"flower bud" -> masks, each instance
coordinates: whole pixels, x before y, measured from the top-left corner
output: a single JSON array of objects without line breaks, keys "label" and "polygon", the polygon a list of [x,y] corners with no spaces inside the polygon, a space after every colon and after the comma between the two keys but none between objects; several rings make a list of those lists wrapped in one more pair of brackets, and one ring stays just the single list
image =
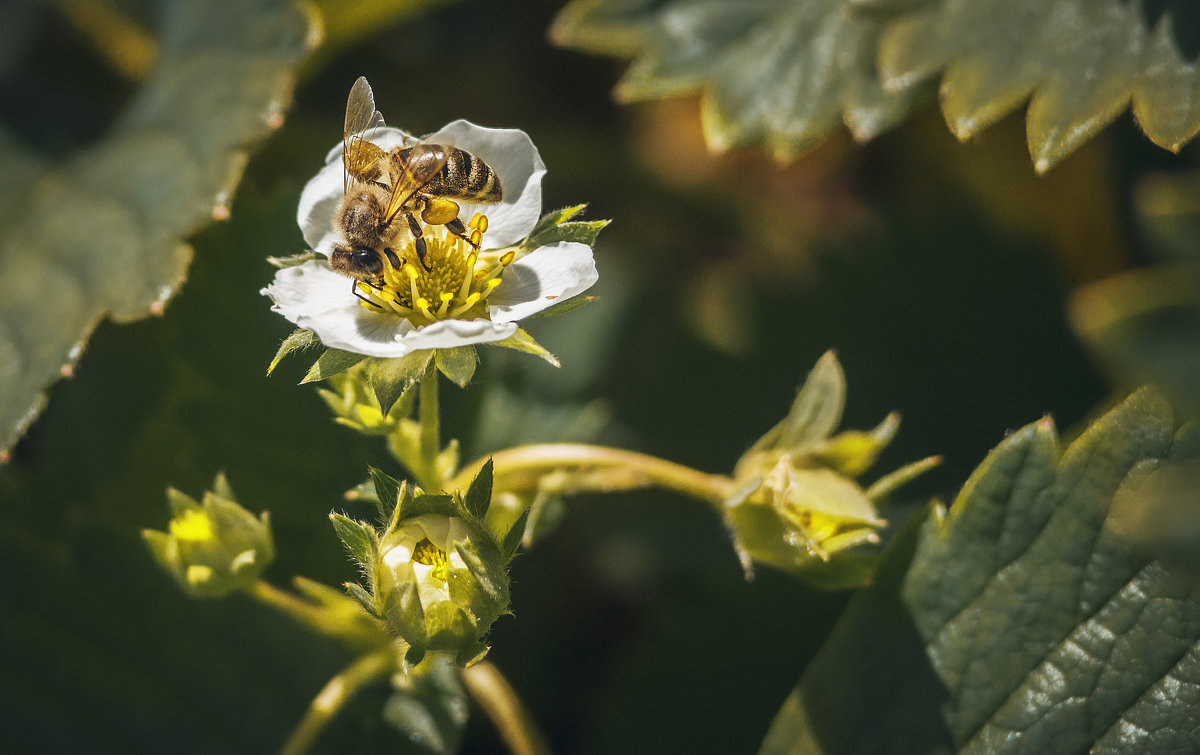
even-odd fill
[{"label": "flower bud", "polygon": [[173,514],[167,532],[144,530],[142,534],[152,554],[162,568],[175,579],[186,593],[193,597],[221,597],[252,584],[275,556],[267,512],[258,518],[237,504],[226,481],[219,474],[211,491],[206,492],[201,503],[174,489],[168,489],[168,498]]},{"label": "flower bud", "polygon": [[418,662],[426,651],[450,652],[461,666],[481,658],[488,649],[481,642],[495,620],[508,610],[509,588],[505,564],[513,556],[525,521],[515,522],[502,543],[484,523],[491,496],[491,468],[488,464],[465,494],[431,495],[402,485],[377,470],[372,471],[375,490],[388,520],[379,530],[334,513],[331,517],[338,533],[370,579],[370,592],[352,584],[347,588],[370,611],[411,647],[411,662]]},{"label": "flower bud", "polygon": [[894,436],[900,421],[894,412],[872,431],[845,431],[834,434],[841,419],[845,398],[845,377],[835,356],[829,351],[814,367],[785,419],[761,438],[738,462],[734,474],[738,492],[725,502],[725,517],[748,575],[755,561],[796,573],[823,587],[840,587],[861,584],[872,576],[874,555],[856,547],[879,542],[878,530],[887,524],[876,512],[876,503],[896,486],[929,468],[936,461],[928,460],[904,467],[865,490],[853,479],[867,470]]}]

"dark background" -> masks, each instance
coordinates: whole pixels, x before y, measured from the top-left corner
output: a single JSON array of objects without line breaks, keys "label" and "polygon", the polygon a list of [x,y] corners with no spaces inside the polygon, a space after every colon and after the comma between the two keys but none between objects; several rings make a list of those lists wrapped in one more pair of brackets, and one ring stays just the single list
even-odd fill
[{"label": "dark background", "polygon": [[[905,490],[909,502],[952,497],[971,471],[1007,432],[1052,413],[1065,433],[1089,416],[1110,392],[1064,321],[1064,301],[1073,287],[1143,260],[1127,209],[1130,189],[1146,171],[1185,163],[1146,143],[1126,116],[1043,178],[1032,172],[1019,115],[994,127],[972,144],[957,144],[928,100],[898,129],[863,147],[840,134],[787,167],[753,151],[712,158],[703,151],[696,99],[617,107],[609,93],[624,64],[554,48],[544,34],[560,4],[540,0],[519,5],[466,2],[403,21],[313,63],[302,77],[287,122],[252,159],[229,221],[197,234],[191,276],[162,318],[98,328],[73,378],[53,387],[49,406],[0,476],[0,751],[271,751],[280,745],[320,686],[351,659],[346,652],[247,599],[190,601],[151,563],[139,530],[165,527],[167,485],[198,496],[222,469],[246,508],[271,512],[279,556],[265,576],[283,586],[295,574],[337,585],[356,576],[326,520],[331,508],[368,515],[340,497],[372,465],[402,475],[381,444],[336,425],[311,386],[295,386],[308,363],[293,358],[268,380],[264,368],[291,327],[258,292],[274,273],[264,257],[304,251],[294,217],[299,191],[340,136],[345,96],[356,76],[367,75],[388,123],[422,134],[458,117],[529,132],[547,165],[544,208],[589,201],[588,218],[613,218],[596,247],[600,301],[561,319],[532,322],[530,332],[563,360],[559,371],[531,357],[488,349],[469,389],[442,386],[444,434],[462,439],[465,460],[518,441],[588,436],[714,472],[728,472],[746,447],[783,416],[809,368],[826,349],[836,348],[850,383],[845,426],[868,429],[896,408],[905,419],[878,472],[932,454],[944,454],[945,465]],[[747,584],[717,518],[699,503],[661,492],[572,498],[565,523],[512,567],[513,614],[495,624],[490,657],[522,695],[558,752],[751,752],[847,600],[768,570]],[[3,117],[32,147],[67,153],[98,137],[134,88],[104,67],[54,11],[36,11],[0,80]],[[320,741],[326,752],[395,749],[402,739],[380,721],[383,688],[359,697]],[[487,720],[474,711],[465,750],[497,747]],[[518,415],[493,411],[501,399]]]}]

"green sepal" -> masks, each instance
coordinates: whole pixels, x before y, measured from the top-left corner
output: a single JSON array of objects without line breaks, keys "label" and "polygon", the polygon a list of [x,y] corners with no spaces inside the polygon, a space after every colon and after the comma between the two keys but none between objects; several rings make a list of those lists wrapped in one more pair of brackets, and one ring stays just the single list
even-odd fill
[{"label": "green sepal", "polygon": [[375,604],[375,600],[367,590],[357,583],[353,582],[345,582],[343,586],[348,594],[358,602],[367,612],[373,616],[379,617],[379,611]]},{"label": "green sepal", "polygon": [[455,542],[454,546],[455,550],[459,555],[485,595],[492,600],[505,604],[508,602],[506,586],[507,582],[502,566],[493,559],[487,559],[476,544],[468,542]]},{"label": "green sepal", "polygon": [[451,381],[461,387],[465,387],[475,372],[479,360],[474,346],[462,346],[448,349],[435,349],[434,354],[434,359],[437,369]]},{"label": "green sepal", "polygon": [[941,464],[944,459],[940,456],[932,456],[906,465],[880,478],[867,488],[865,492],[866,496],[873,501],[879,501],[885,498],[901,486]]},{"label": "green sepal", "polygon": [[326,259],[324,255],[314,251],[308,251],[303,253],[279,257],[269,256],[266,259],[268,263],[277,268],[282,269],[297,266],[313,260],[322,260]]},{"label": "green sepal", "polygon": [[188,511],[194,509],[200,508],[200,504],[196,500],[184,493],[172,487],[168,487],[166,492],[168,503],[172,518],[178,518]]},{"label": "green sepal", "polygon": [[400,485],[395,504],[392,508],[389,515],[386,520],[387,524],[384,530],[382,537],[386,537],[394,531],[406,511],[411,511],[414,497],[414,493],[412,488],[406,480]]},{"label": "green sepal", "polygon": [[525,243],[525,248],[534,249],[562,242],[575,242],[593,246],[599,234],[611,221],[607,220],[596,220],[594,221],[582,221],[568,222],[553,226],[536,235],[531,235]]},{"label": "green sepal", "polygon": [[449,601],[441,601],[431,606],[429,610],[424,612],[424,628],[427,649],[431,651],[442,650],[458,653],[464,644],[464,639],[476,635],[476,625],[470,616],[461,606]]},{"label": "green sepal", "polygon": [[266,374],[270,376],[284,358],[293,352],[305,349],[320,344],[315,332],[301,328],[296,330],[282,342],[276,354],[269,365]]},{"label": "green sepal", "polygon": [[481,519],[485,516],[491,501],[493,482],[493,460],[489,457],[468,487],[463,499],[464,506],[469,513],[477,519]]},{"label": "green sepal", "polygon": [[223,499],[228,502],[236,502],[236,497],[223,472],[219,472],[215,475],[211,490],[211,494]]},{"label": "green sepal", "polygon": [[350,552],[353,557],[358,561],[369,577],[374,569],[375,562],[378,551],[378,540],[374,529],[366,524],[349,518],[336,512],[331,512],[329,516],[336,533]]},{"label": "green sepal", "polygon": [[179,560],[177,547],[174,540],[168,533],[144,528],[141,533],[144,540],[154,559],[164,571],[173,576],[176,575]]},{"label": "green sepal", "polygon": [[429,350],[421,350],[402,357],[388,359],[374,358],[367,361],[365,367],[365,375],[368,385],[374,393],[382,413],[385,417],[399,398],[427,372],[430,362],[433,358],[433,352]]},{"label": "green sepal", "polygon": [[503,536],[501,543],[501,554],[505,563],[510,562],[516,555],[523,541],[530,514],[531,507],[526,507]]},{"label": "green sepal", "polygon": [[494,347],[506,348],[540,357],[555,367],[561,367],[559,360],[548,350],[539,343],[527,332],[523,329],[519,328],[515,334],[505,339],[487,344]]},{"label": "green sepal", "polygon": [[390,517],[397,507],[399,499],[399,494],[401,483],[389,475],[374,467],[367,467],[376,495],[376,505],[381,521],[388,521]]},{"label": "green sepal", "polygon": [[546,213],[537,222],[529,235],[530,238],[534,237],[557,225],[559,225],[569,220],[586,209],[587,203],[566,207]]},{"label": "green sepal", "polygon": [[384,595],[383,618],[389,629],[412,646],[412,651],[419,655],[423,654],[427,646],[426,623],[425,613],[421,603],[416,585],[412,582],[398,585]]},{"label": "green sepal", "polygon": [[426,514],[438,514],[450,517],[461,516],[463,512],[452,496],[444,494],[423,494],[412,498],[406,505],[402,505],[396,519],[398,521]]},{"label": "green sepal", "polygon": [[368,358],[364,355],[335,349],[327,349],[310,368],[299,384],[303,384],[323,380],[346,371]]},{"label": "green sepal", "polygon": [[827,351],[818,361],[808,376],[785,420],[775,429],[779,432],[778,444],[792,448],[799,447],[828,438],[840,424],[846,396],[846,380],[842,368],[833,351]]},{"label": "green sepal", "polygon": [[598,300],[598,296],[586,294],[579,294],[563,301],[557,303],[546,309],[528,316],[526,319],[541,319],[560,316],[566,314]]}]

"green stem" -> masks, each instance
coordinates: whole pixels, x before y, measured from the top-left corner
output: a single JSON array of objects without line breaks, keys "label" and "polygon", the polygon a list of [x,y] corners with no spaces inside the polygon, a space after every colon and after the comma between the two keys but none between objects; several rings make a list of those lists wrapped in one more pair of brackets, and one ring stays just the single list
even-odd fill
[{"label": "green stem", "polygon": [[[612,492],[654,486],[663,487],[717,505],[728,499],[734,491],[735,483],[730,477],[709,474],[659,458],[627,450],[583,444],[560,443],[528,445],[504,450],[491,455],[494,466],[494,491],[535,492],[542,487],[546,478],[555,472],[565,472],[570,476],[562,485],[560,492]],[[446,490],[465,489],[479,471],[486,459],[481,459],[464,467],[456,477],[446,485]]]},{"label": "green stem", "polygon": [[549,755],[550,750],[542,734],[536,726],[531,715],[521,702],[515,691],[497,668],[491,663],[484,661],[462,671],[462,678],[467,689],[492,721],[509,751],[515,755]]},{"label": "green stem", "polygon": [[282,755],[299,755],[307,751],[314,743],[326,726],[355,694],[366,685],[386,677],[394,669],[395,655],[393,649],[389,647],[359,657],[338,674],[332,677],[313,700],[303,718],[289,737],[281,751]]},{"label": "green stem", "polygon": [[439,473],[437,460],[440,449],[439,398],[439,374],[432,362],[420,382],[419,404],[420,440],[420,456],[423,468],[421,478],[422,485],[426,490],[435,491],[441,489],[444,481]]}]

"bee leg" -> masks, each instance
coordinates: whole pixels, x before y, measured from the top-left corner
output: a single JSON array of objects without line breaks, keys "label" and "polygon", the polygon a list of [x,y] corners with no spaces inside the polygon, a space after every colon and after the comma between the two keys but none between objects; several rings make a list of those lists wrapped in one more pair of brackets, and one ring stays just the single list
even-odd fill
[{"label": "bee leg", "polygon": [[399,271],[402,267],[402,263],[391,247],[385,247],[383,251],[395,270]]},{"label": "bee leg", "polygon": [[[359,281],[355,279],[352,279],[352,292],[356,297],[370,305],[383,310],[383,307],[367,298],[360,293],[357,287]],[[372,285],[369,282],[368,285]]]},{"label": "bee leg", "polygon": [[414,239],[414,244],[420,263],[427,272],[433,269],[425,263],[425,259],[427,252],[427,246],[423,236],[423,232],[418,222],[413,214],[409,213],[406,216],[410,231]]},{"label": "bee leg", "polygon": [[466,227],[458,217],[444,224],[447,230],[465,241],[478,251],[479,245],[472,241]]}]

